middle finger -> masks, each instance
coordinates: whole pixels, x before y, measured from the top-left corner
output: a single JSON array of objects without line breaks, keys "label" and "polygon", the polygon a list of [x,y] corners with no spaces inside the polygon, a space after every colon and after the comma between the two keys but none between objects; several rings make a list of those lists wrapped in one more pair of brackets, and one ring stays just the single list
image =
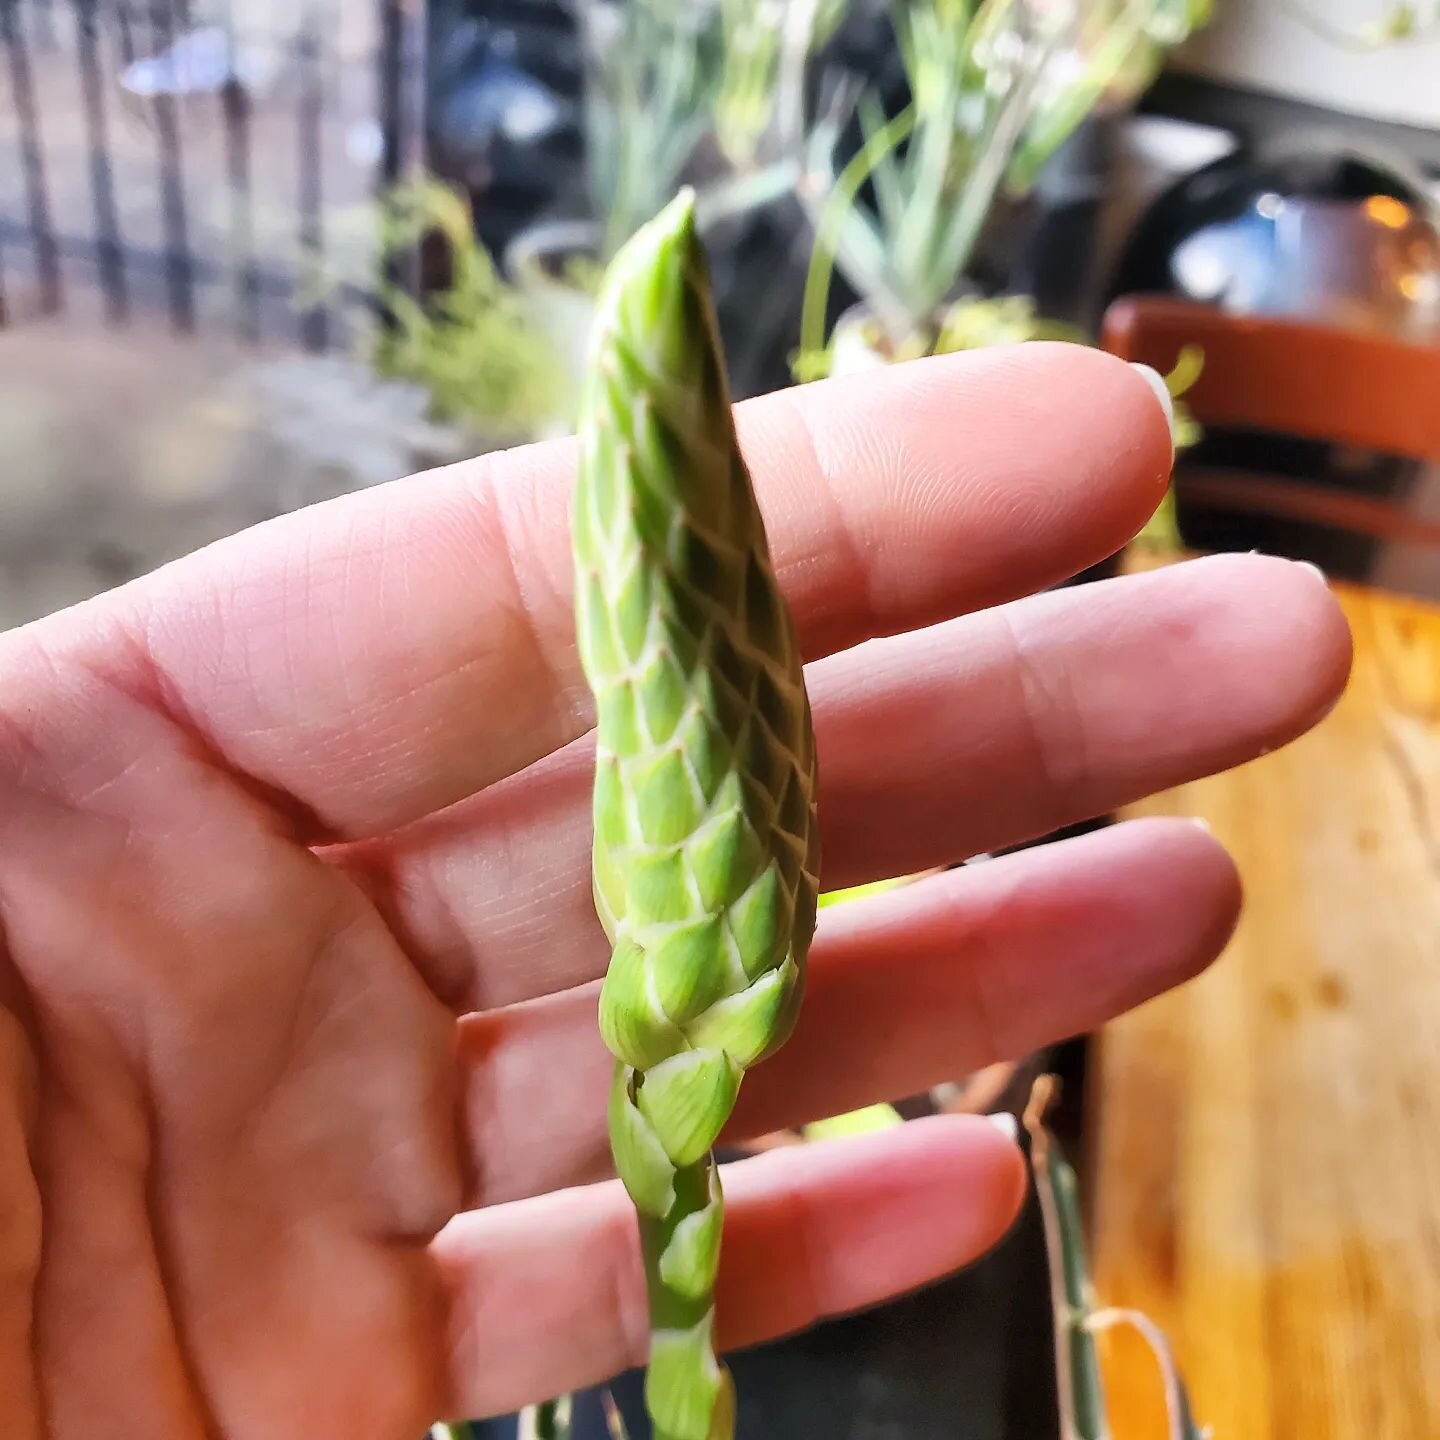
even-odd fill
[{"label": "middle finger", "polygon": [[[1300,734],[1335,700],[1348,670],[1349,632],[1325,584],[1305,567],[1261,556],[1229,556],[1031,599],[902,636],[873,642],[808,667],[822,776],[823,884],[828,889],[928,868],[1007,845],[1251,758]],[[593,911],[589,876],[591,748],[587,740],[440,816],[348,857],[369,872],[377,900],[439,993],[463,1011],[506,1005],[585,982],[604,972],[608,950]]]}]

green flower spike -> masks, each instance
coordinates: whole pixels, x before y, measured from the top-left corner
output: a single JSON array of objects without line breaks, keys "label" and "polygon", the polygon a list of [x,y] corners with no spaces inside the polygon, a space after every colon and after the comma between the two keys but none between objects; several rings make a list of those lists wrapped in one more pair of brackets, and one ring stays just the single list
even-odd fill
[{"label": "green flower spike", "polygon": [[686,191],[632,238],[612,262],[602,291],[581,418],[581,456],[573,519],[579,649],[598,711],[594,817],[595,905],[614,949],[600,1000],[600,1030],[617,1063],[608,1116],[616,1168],[638,1212],[651,1311],[652,1341],[646,1396],[656,1440],[727,1440],[733,1431],[734,1388],[714,1352],[714,1292],[722,1225],[722,1189],[711,1149],[730,1113],[745,1071],[783,1044],[794,1024],[816,911],[818,864],[814,743],[794,630],[772,570],[763,524],[737,443],[691,195]]}]

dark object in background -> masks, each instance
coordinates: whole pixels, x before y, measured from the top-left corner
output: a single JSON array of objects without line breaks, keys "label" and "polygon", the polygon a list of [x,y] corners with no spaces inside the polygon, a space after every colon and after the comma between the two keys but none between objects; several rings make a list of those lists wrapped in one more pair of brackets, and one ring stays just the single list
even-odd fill
[{"label": "dark object in background", "polygon": [[[1109,288],[1112,296],[1167,296],[1212,307],[1217,314],[1301,321],[1259,359],[1240,359],[1226,332],[1205,325],[1213,349],[1191,402],[1205,435],[1177,466],[1177,519],[1184,544],[1202,550],[1260,550],[1311,560],[1336,576],[1440,596],[1440,550],[1433,549],[1440,518],[1440,454],[1411,443],[1408,419],[1440,409],[1436,391],[1407,385],[1398,404],[1395,390],[1374,390],[1371,409],[1395,412],[1395,424],[1348,435],[1336,418],[1368,376],[1346,364],[1329,367],[1323,380],[1315,366],[1349,335],[1378,344],[1440,345],[1440,234],[1420,176],[1404,161],[1393,162],[1325,140],[1295,138],[1243,148],[1177,182],[1154,203],[1131,237]],[[1185,335],[1171,328],[1162,354],[1146,343],[1132,356],[1167,369]],[[1248,403],[1240,404],[1236,377],[1223,372],[1243,362]],[[1360,344],[1353,365],[1368,364]]]},{"label": "dark object in background", "polygon": [[[435,174],[464,188],[471,198],[478,237],[495,257],[504,254],[523,230],[542,221],[584,219],[590,203],[584,156],[584,57],[574,11],[557,0],[430,0],[426,131],[430,168]],[[731,388],[739,399],[790,384],[811,230],[796,201],[788,199],[732,218],[707,235],[719,322],[730,364]],[[884,7],[859,2],[826,48],[827,68],[874,82],[894,109],[903,104],[903,72]],[[852,124],[840,147],[842,163],[860,142],[858,125]],[[836,285],[837,308],[854,299]]]},{"label": "dark object in background", "polygon": [[[736,1440],[769,1440],[780,1435],[800,1440],[873,1440],[891,1436],[914,1440],[1053,1440],[1058,1428],[1052,1332],[1046,1313],[1049,1294],[1043,1233],[1033,1194],[1015,1230],[994,1252],[964,1272],[886,1306],[833,1322],[790,1340],[740,1353],[731,1359],[740,1401]],[[639,1436],[639,1378],[632,1374],[615,1391],[634,1435]]]},{"label": "dark object in background", "polygon": [[1093,333],[1102,306],[1099,291],[1105,277],[1100,251],[1109,194],[1113,184],[1116,140],[1127,117],[1106,113],[1089,115],[1045,165],[1031,193],[1019,201],[1001,199],[987,226],[972,270],[987,291],[1031,295],[1039,314]]},{"label": "dark object in background", "polygon": [[1326,142],[1291,138],[1279,143],[1239,149],[1176,183],[1155,202],[1131,236],[1109,288],[1109,299],[1131,294],[1165,294],[1242,313],[1285,315],[1410,336],[1440,333],[1440,240],[1419,175],[1406,166]]},{"label": "dark object in background", "polygon": [[432,172],[460,186],[472,197],[478,237],[498,256],[522,228],[540,217],[583,214],[586,198],[581,127],[582,56],[575,18],[565,6],[541,0],[432,0],[428,14],[427,151]]},{"label": "dark object in background", "polygon": [[[1334,578],[1440,599],[1440,556],[1435,467],[1394,453],[1341,447],[1300,437],[1214,427],[1186,458],[1177,477],[1177,523],[1184,546],[1202,552],[1260,552],[1310,561]],[[1379,521],[1385,533],[1378,533],[1379,505],[1395,513]],[[1330,494],[1343,502],[1331,512],[1325,501]],[[1286,485],[1292,490],[1288,502],[1275,503]]]}]

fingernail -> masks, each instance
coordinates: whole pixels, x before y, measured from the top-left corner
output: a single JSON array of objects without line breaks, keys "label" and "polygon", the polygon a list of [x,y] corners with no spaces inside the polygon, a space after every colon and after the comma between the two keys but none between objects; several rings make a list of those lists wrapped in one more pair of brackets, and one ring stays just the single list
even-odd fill
[{"label": "fingernail", "polygon": [[1295,563],[1301,568],[1309,572],[1328,588],[1329,582],[1325,573],[1319,566],[1307,561],[1296,561]]},{"label": "fingernail", "polygon": [[1157,398],[1165,414],[1167,425],[1171,429],[1173,446],[1174,414],[1173,400],[1163,377],[1152,367],[1136,362],[1130,362],[1131,366],[1145,381]]},{"label": "fingernail", "polygon": [[1013,1143],[1018,1143],[1018,1124],[1015,1116],[1009,1112],[995,1112],[984,1117],[991,1125]]},{"label": "fingernail", "polygon": [[1197,816],[1187,817],[1190,823],[1202,831],[1207,834],[1213,833],[1211,824],[1205,818]]}]

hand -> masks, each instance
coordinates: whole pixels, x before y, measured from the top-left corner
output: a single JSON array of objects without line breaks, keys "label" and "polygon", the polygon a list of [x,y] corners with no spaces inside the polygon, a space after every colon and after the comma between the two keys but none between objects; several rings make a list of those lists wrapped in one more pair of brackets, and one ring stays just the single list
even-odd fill
[{"label": "hand", "polygon": [[[566,515],[572,451],[560,444],[491,457],[324,505],[235,537],[108,596],[0,638],[0,1426],[9,1440],[415,1440],[438,1415],[495,1412],[597,1380],[640,1358],[647,1326],[629,1206],[606,1171],[603,1102],[609,1064],[595,1032],[596,981],[608,959],[588,880],[589,703],[573,647]],[[1115,551],[1161,498],[1170,454],[1163,416],[1139,376],[1095,351],[1039,346],[930,361],[744,405],[741,428],[812,669],[828,887],[935,866],[1015,841],[1262,753],[1313,724],[1343,687],[1349,638],[1325,585],[1302,566],[1260,557],[1214,558],[1100,586],[1017,599]],[[823,915],[803,1018],[791,1044],[746,1083],[736,1137],[909,1092],[1090,1026],[1192,974],[1218,952],[1237,914],[1237,881],[1223,852],[1192,824],[1149,820],[959,871]],[[720,1311],[726,1341],[743,1344],[897,1292],[974,1258],[1004,1233],[1022,1194],[1018,1152],[984,1122],[942,1116],[861,1141],[776,1151],[732,1171]]]}]

